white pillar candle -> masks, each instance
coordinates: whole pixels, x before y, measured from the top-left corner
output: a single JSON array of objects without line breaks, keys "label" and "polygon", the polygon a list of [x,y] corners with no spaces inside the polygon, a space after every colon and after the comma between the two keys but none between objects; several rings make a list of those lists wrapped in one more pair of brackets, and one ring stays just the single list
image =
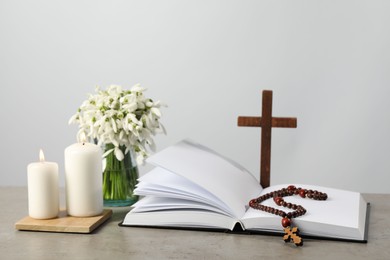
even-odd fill
[{"label": "white pillar candle", "polygon": [[48,219],[57,217],[59,212],[59,199],[58,168],[58,164],[53,162],[48,162],[44,161],[44,155],[41,149],[40,152],[40,162],[30,163],[27,168],[28,186],[28,202],[29,216],[36,219]]},{"label": "white pillar candle", "polygon": [[97,145],[86,142],[80,142],[69,146],[65,150],[65,177],[66,199],[67,213],[72,216],[79,217],[86,217],[100,215],[103,211],[102,178],[102,163],[101,150]]}]

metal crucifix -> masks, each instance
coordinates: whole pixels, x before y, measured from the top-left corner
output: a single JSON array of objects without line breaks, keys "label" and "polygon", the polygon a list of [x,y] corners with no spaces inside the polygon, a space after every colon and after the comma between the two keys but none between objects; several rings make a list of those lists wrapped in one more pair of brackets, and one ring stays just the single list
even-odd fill
[{"label": "metal crucifix", "polygon": [[272,91],[268,90],[264,90],[262,94],[262,117],[252,117],[238,116],[238,126],[260,127],[262,128],[261,135],[261,149],[260,162],[261,160],[260,169],[260,183],[263,188],[270,187],[270,172],[271,150],[271,131],[272,127],[293,128],[297,127],[297,118],[272,117]]}]

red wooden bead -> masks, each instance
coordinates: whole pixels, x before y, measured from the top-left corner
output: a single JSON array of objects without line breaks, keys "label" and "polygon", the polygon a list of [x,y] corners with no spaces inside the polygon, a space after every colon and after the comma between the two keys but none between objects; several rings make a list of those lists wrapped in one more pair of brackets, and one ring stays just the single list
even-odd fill
[{"label": "red wooden bead", "polygon": [[286,188],[290,191],[293,191],[297,188],[293,185],[291,185]]},{"label": "red wooden bead", "polygon": [[299,195],[303,198],[307,197],[306,196],[306,191],[303,189],[302,188],[299,192]]},{"label": "red wooden bead", "polygon": [[279,206],[281,206],[282,202],[283,202],[283,198],[279,197],[274,197],[274,202]]},{"label": "red wooden bead", "polygon": [[290,219],[285,217],[285,218],[282,219],[281,223],[283,227],[287,227],[291,225],[291,220]]},{"label": "red wooden bead", "polygon": [[257,203],[257,200],[256,199],[252,199],[249,203],[250,208],[251,207],[255,207]]}]

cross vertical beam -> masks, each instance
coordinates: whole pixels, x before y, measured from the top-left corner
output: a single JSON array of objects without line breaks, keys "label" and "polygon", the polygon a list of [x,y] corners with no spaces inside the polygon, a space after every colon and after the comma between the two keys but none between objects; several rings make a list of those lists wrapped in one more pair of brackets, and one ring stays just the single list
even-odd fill
[{"label": "cross vertical beam", "polygon": [[261,135],[261,143],[260,166],[260,183],[263,188],[270,187],[270,179],[271,145],[271,133],[272,127],[293,128],[297,127],[297,118],[292,118],[272,117],[272,91],[268,90],[264,90],[262,96],[262,117],[248,117],[238,116],[238,126],[260,127],[262,128]]},{"label": "cross vertical beam", "polygon": [[272,117],[272,91],[263,91],[262,104],[262,121],[261,128],[262,126],[261,133],[261,152],[260,173],[261,171],[260,178],[260,182],[262,185],[266,185],[266,187],[270,186],[270,170],[271,164],[270,166],[271,158],[271,133],[272,121],[271,123]]}]

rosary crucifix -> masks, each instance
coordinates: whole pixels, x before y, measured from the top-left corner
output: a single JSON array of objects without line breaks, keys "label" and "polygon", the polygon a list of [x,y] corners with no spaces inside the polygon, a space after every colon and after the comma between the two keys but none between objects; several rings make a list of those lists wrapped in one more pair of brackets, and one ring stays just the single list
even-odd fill
[{"label": "rosary crucifix", "polygon": [[238,116],[238,126],[262,127],[261,136],[261,153],[260,182],[261,186],[265,188],[270,186],[270,171],[271,149],[271,127],[296,128],[297,126],[297,118],[292,118],[272,117],[272,91],[268,90],[264,90],[262,98],[262,117],[248,117]]}]

